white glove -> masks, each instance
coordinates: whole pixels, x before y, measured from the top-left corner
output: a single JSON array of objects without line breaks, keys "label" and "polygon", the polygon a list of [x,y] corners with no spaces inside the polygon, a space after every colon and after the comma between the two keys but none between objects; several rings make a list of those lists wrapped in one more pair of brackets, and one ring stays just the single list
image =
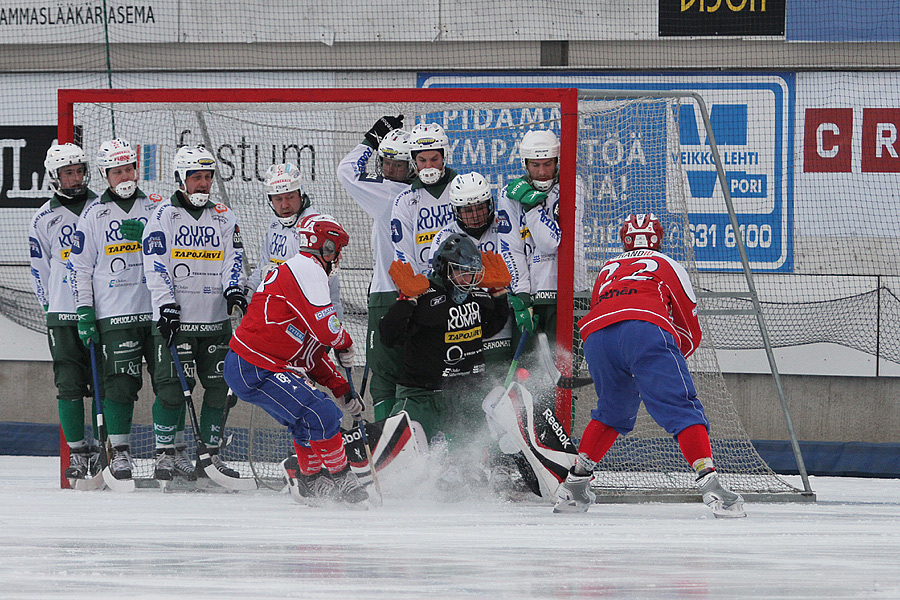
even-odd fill
[{"label": "white glove", "polygon": [[335,350],[336,359],[339,365],[344,368],[349,368],[353,367],[355,355],[355,345],[351,344],[350,346],[342,350]]},{"label": "white glove", "polygon": [[361,414],[365,407],[363,402],[358,395],[349,392],[342,396],[343,397],[336,398],[337,403],[344,413],[356,417]]}]

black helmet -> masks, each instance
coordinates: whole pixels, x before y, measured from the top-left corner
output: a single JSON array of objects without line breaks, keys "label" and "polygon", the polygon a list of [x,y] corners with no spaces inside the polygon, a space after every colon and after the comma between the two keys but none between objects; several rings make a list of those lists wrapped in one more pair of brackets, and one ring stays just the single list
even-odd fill
[{"label": "black helmet", "polygon": [[[432,267],[434,272],[446,286],[452,286],[466,292],[471,291],[480,285],[484,272],[479,249],[468,235],[455,233],[445,239],[434,254],[432,261]],[[467,280],[463,277],[467,275],[472,275]]]}]

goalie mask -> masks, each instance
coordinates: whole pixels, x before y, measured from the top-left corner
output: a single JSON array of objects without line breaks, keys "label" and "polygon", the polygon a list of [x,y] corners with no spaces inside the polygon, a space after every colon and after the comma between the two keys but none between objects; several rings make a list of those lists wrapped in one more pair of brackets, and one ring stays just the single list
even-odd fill
[{"label": "goalie mask", "polygon": [[[532,130],[525,134],[520,144],[519,151],[525,173],[525,179],[536,191],[545,192],[549,191],[559,181],[559,164],[560,144],[558,138],[551,130]],[[535,167],[529,170],[528,160],[545,160],[548,159],[556,159],[552,175],[548,178],[543,177],[535,178],[533,173]]]},{"label": "goalie mask", "polygon": [[198,171],[210,171],[213,176],[216,170],[216,162],[211,152],[202,146],[183,146],[176,152],[173,163],[173,169],[176,182],[189,204],[195,208],[202,208],[210,199],[209,188],[204,192],[200,191],[188,192],[186,185],[187,178]]},{"label": "goalie mask", "polygon": [[[80,147],[72,143],[53,145],[48,149],[44,163],[45,170],[48,177],[51,190],[65,202],[87,193],[90,174],[86,154]],[[61,175],[60,170],[70,166],[82,166],[81,178],[75,175]]]},{"label": "goalie mask", "polygon": [[435,253],[432,260],[432,267],[434,272],[440,279],[446,288],[451,291],[451,299],[458,304],[464,302],[469,293],[477,288],[483,279],[484,273],[480,251],[474,242],[469,236],[462,234],[450,234],[441,244]]},{"label": "goalie mask", "polygon": [[[443,128],[436,123],[416,125],[410,132],[408,141],[415,171],[422,183],[427,186],[437,183],[445,175],[445,165],[449,149],[449,140]],[[441,153],[440,169],[434,166],[420,167],[416,159],[419,153],[433,150]]]},{"label": "goalie mask", "polygon": [[664,232],[662,225],[653,213],[647,214],[631,214],[626,217],[619,234],[625,250],[645,249],[658,250],[663,240]]},{"label": "goalie mask", "polygon": [[392,181],[404,182],[412,178],[416,174],[410,153],[409,138],[409,132],[402,129],[395,129],[388,133],[382,140],[378,147],[375,168],[376,174]]},{"label": "goalie mask", "polygon": [[[136,181],[137,175],[137,154],[128,141],[119,138],[101,143],[97,153],[97,165],[103,179],[107,181],[110,189],[117,197],[124,199],[132,198],[137,189]],[[133,178],[120,181],[114,185],[109,182],[109,171],[114,168],[126,166],[130,164],[134,166]]]},{"label": "goalie mask", "polygon": [[[293,227],[299,219],[301,213],[310,206],[310,199],[302,188],[300,171],[298,167],[291,163],[271,165],[265,174],[264,187],[267,197],[267,201],[281,224],[285,227]],[[279,203],[280,213],[276,205],[276,196],[280,196]],[[286,215],[280,214],[290,212]]]},{"label": "goalie mask", "polygon": [[341,251],[349,243],[349,235],[337,221],[330,215],[319,214],[306,216],[297,224],[297,231],[299,238],[299,251],[307,253],[315,257],[330,277],[336,272],[341,256]]},{"label": "goalie mask", "polygon": [[478,240],[494,221],[495,213],[495,202],[489,186],[484,177],[477,172],[457,175],[450,184],[450,201],[457,224],[467,234]]}]

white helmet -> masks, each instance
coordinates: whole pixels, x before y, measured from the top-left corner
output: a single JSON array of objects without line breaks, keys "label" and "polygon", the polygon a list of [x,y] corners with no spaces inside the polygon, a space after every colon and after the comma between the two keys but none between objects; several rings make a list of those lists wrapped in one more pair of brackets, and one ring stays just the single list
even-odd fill
[{"label": "white helmet", "polygon": [[196,193],[188,195],[184,185],[187,178],[192,172],[206,170],[215,173],[216,169],[216,162],[211,152],[203,146],[183,146],[177,150],[173,163],[173,168],[175,179],[188,201],[195,207],[200,208],[204,206],[209,199],[209,193]]},{"label": "white helmet", "polygon": [[377,151],[376,166],[376,173],[384,178],[383,160],[386,159],[408,163],[408,169],[404,179],[410,179],[415,173],[408,141],[410,133],[402,129],[396,129],[391,131],[384,137],[380,143]]},{"label": "white helmet", "polygon": [[[112,168],[129,164],[134,164],[137,170],[137,154],[128,141],[119,138],[101,143],[97,153],[97,165],[102,177],[107,181],[108,171]],[[136,180],[120,182],[112,191],[121,198],[130,198],[137,190]]]},{"label": "white helmet", "polygon": [[[308,195],[303,192],[300,171],[298,167],[291,163],[283,163],[270,166],[265,174],[264,187],[269,204],[278,219],[284,227],[291,227],[295,225],[300,215],[310,204]],[[300,209],[294,214],[287,217],[279,217],[272,200],[272,196],[297,191],[301,199]]]},{"label": "white helmet", "polygon": [[[50,179],[50,188],[55,194],[69,199],[87,192],[90,176],[87,158],[82,148],[72,143],[56,144],[48,149],[44,163],[45,170]],[[84,177],[80,186],[75,188],[61,188],[59,170],[64,167],[79,164],[84,165]]]},{"label": "white helmet", "polygon": [[420,171],[415,164],[416,155],[421,151],[430,150],[439,150],[445,162],[449,153],[450,146],[448,137],[442,127],[436,123],[418,124],[410,131],[408,142],[410,147],[410,152],[414,168],[420,180],[426,185],[432,185],[441,179],[445,172],[445,168],[427,168]]},{"label": "white helmet", "polygon": [[[541,192],[548,192],[558,181],[559,166],[558,161],[560,150],[560,143],[555,133],[549,130],[532,130],[525,134],[520,144],[519,151],[525,173],[525,179],[537,190]],[[527,169],[527,159],[548,159],[557,158],[556,174],[552,179],[545,181],[533,181]]]},{"label": "white helmet", "polygon": [[[472,172],[465,174],[459,174],[450,182],[449,191],[450,201],[456,221],[465,232],[476,239],[480,238],[494,220],[494,199],[490,188],[484,177],[479,172]],[[470,207],[478,207],[477,209],[463,210]]]}]

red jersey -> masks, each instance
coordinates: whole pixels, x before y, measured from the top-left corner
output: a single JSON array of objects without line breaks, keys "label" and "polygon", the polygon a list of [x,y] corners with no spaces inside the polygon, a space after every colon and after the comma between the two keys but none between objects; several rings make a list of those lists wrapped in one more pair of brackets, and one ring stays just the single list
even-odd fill
[{"label": "red jersey", "polygon": [[242,358],[253,365],[273,372],[298,371],[332,390],[335,396],[340,396],[349,391],[349,385],[326,354],[330,348],[341,350],[351,346],[352,340],[339,321],[330,297],[327,275],[316,259],[300,252],[267,274],[260,290],[254,293],[246,314],[229,344],[230,348]]},{"label": "red jersey", "polygon": [[684,267],[666,255],[653,250],[642,249],[627,252],[607,261],[599,271],[591,296],[591,310],[578,323],[582,339],[602,328],[623,320],[640,320],[654,323],[672,334],[685,357],[690,356],[699,345],[702,335],[697,314],[696,296]]}]

